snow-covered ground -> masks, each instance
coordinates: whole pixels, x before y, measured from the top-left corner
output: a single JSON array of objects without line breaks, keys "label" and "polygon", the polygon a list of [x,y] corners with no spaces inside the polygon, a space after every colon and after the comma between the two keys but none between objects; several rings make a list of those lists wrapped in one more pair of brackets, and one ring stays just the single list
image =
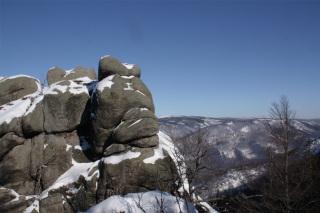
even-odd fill
[{"label": "snow-covered ground", "polygon": [[165,212],[176,213],[174,212],[191,213],[196,213],[197,211],[194,206],[190,203],[186,203],[183,199],[173,196],[166,192],[160,191],[151,191],[143,193],[131,193],[124,196],[112,196],[83,213],[108,213],[115,212],[136,213],[140,213],[147,212],[145,213]]}]

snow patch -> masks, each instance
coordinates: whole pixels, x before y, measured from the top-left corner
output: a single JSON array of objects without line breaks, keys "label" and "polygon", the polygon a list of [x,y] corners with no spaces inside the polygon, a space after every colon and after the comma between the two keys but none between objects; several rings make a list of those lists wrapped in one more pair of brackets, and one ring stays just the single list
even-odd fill
[{"label": "snow patch", "polygon": [[104,158],[102,158],[103,162],[107,164],[117,164],[123,161],[123,160],[137,158],[142,154],[139,152],[135,152],[129,151],[125,153],[120,155],[114,155]]},{"label": "snow patch", "polygon": [[76,182],[81,175],[87,180],[91,180],[94,175],[98,174],[99,177],[99,173],[98,171],[94,172],[90,177],[89,174],[90,172],[93,168],[98,166],[99,160],[95,161],[96,162],[84,163],[79,163],[72,159],[72,162],[73,166],[67,171],[58,178],[49,188],[42,192],[41,199],[48,197],[48,192],[54,189],[58,189],[62,186],[66,186],[75,182]]},{"label": "snow patch", "polygon": [[102,57],[101,56],[100,60],[106,57],[112,57],[110,55],[106,55]]},{"label": "snow patch", "polygon": [[44,96],[42,95],[41,95],[37,97],[33,100],[32,104],[28,109],[24,115],[25,116],[33,112],[39,102],[42,101]]},{"label": "snow patch", "polygon": [[[128,194],[123,197],[117,196],[112,196],[105,200],[95,206],[91,207],[90,209],[82,213],[106,213],[115,212],[138,213],[143,213],[143,212],[147,213],[162,212],[160,208],[161,201],[164,206],[163,212],[180,212],[180,208],[182,213],[196,213],[197,211],[191,203],[187,202],[180,198],[178,198],[166,192],[160,191],[150,191],[143,193],[132,193]],[[140,207],[137,206],[139,203]]]},{"label": "snow patch", "polygon": [[72,149],[72,146],[68,144],[67,143],[66,152],[68,152],[71,147]]},{"label": "snow patch", "polygon": [[127,127],[129,128],[134,125],[140,122],[142,119],[140,119],[136,121],[129,126]]},{"label": "snow patch", "polygon": [[112,76],[109,76],[98,83],[96,89],[101,91],[101,92],[106,88],[110,88],[111,90],[111,88],[114,83],[113,81],[112,81],[115,75],[110,75]]},{"label": "snow patch", "polygon": [[160,145],[159,148],[155,149],[154,150],[154,155],[151,157],[144,159],[143,162],[147,164],[154,164],[156,160],[165,158],[163,151],[163,149]]},{"label": "snow patch", "polygon": [[127,79],[131,79],[135,77],[136,76],[121,76],[121,78]]},{"label": "snow patch", "polygon": [[40,212],[39,207],[39,200],[35,200],[32,204],[33,205],[31,205],[24,210],[23,213],[32,213],[34,209],[36,212]]},{"label": "snow patch", "polygon": [[31,102],[30,98],[26,98],[25,100],[19,99],[6,104],[2,105],[0,109],[0,124],[4,123],[5,121],[8,125],[12,120],[12,119],[23,116],[31,104]]},{"label": "snow patch", "polygon": [[134,90],[132,86],[132,83],[126,83],[127,87],[128,88],[124,88],[124,90]]},{"label": "snow patch", "polygon": [[64,77],[65,77],[72,73],[76,73],[74,71],[74,69],[70,69],[72,70],[67,70],[65,71],[66,73]]},{"label": "snow patch", "polygon": [[134,64],[123,63],[124,66],[128,69],[132,69],[134,65]]},{"label": "snow patch", "polygon": [[137,92],[145,96],[147,96],[139,90],[136,90]]}]

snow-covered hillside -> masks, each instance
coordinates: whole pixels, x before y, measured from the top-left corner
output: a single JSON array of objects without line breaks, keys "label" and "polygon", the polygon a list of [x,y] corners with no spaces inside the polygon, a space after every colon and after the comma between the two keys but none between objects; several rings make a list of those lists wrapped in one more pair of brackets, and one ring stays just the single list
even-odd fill
[{"label": "snow-covered hillside", "polygon": [[[208,132],[207,139],[209,143],[213,144],[214,150],[211,151],[216,154],[216,160],[223,164],[229,163],[237,158],[237,161],[260,160],[264,158],[264,145],[268,134],[265,128],[266,121],[270,121],[269,119],[255,118],[214,118],[190,116],[167,116],[158,118],[159,122],[160,130],[171,136],[182,136],[194,132],[199,128],[204,129]],[[320,119],[315,119],[313,120],[297,120],[295,123],[296,130],[307,138],[320,138]]]}]

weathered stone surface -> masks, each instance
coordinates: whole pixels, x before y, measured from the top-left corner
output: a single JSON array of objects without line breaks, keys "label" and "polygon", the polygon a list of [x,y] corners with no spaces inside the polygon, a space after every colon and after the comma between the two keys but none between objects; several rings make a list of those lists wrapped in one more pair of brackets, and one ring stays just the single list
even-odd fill
[{"label": "weathered stone surface", "polygon": [[155,135],[150,137],[138,139],[133,141],[128,144],[131,146],[136,146],[141,148],[154,147],[159,145],[159,139],[158,135]]},{"label": "weathered stone surface", "polygon": [[38,134],[44,131],[44,126],[43,107],[43,96],[41,95],[33,100],[33,106],[31,106],[22,118],[22,125],[23,133],[26,135],[33,135]]},{"label": "weathered stone surface", "polygon": [[131,65],[123,64],[127,67],[128,71],[128,76],[134,76],[140,78],[141,76],[141,71],[139,66],[137,65]]},{"label": "weathered stone surface", "polygon": [[95,205],[96,205],[97,200],[96,199],[96,186],[98,181],[98,177],[97,172],[94,176],[94,174],[98,169],[98,167],[94,167],[89,174],[89,176],[93,176],[91,180],[89,181],[85,180],[81,175],[77,183],[79,191],[73,196],[72,203],[74,207],[75,212],[84,211],[88,210],[90,208]]},{"label": "weathered stone surface", "polygon": [[104,156],[109,156],[111,155],[120,153],[126,150],[126,146],[122,144],[113,144],[107,148],[104,152]]},{"label": "weathered stone surface", "polygon": [[53,193],[49,196],[45,198],[40,201],[40,212],[43,213],[50,213],[54,212],[65,213],[74,213],[70,207],[67,202],[62,202],[66,200],[65,199],[58,191],[57,193]]},{"label": "weathered stone surface", "polygon": [[140,118],[142,119],[135,120],[131,120],[123,121],[117,128],[114,132],[112,136],[113,140],[119,143],[127,143],[137,139],[149,137],[154,135],[158,133],[159,129],[157,121],[157,119],[151,118]]},{"label": "weathered stone surface", "polygon": [[114,130],[120,123],[125,113],[134,108],[145,108],[153,113],[154,113],[154,106],[151,94],[147,88],[138,77],[123,77],[115,75],[104,79],[98,83],[97,88],[93,94],[92,101],[92,112],[95,116],[91,119],[92,135],[92,139],[94,142],[95,147],[101,147],[105,146],[105,143],[112,143],[111,136]]},{"label": "weathered stone surface", "polygon": [[43,163],[44,167],[42,168],[41,173],[43,188],[46,189],[55,182],[56,179],[69,169],[72,165],[72,151],[71,146],[66,145],[71,136],[72,138],[72,134],[64,133],[58,134],[50,134],[45,137],[44,145],[45,147],[43,151]]},{"label": "weathered stone surface", "polygon": [[30,162],[30,176],[33,181],[34,185],[33,187],[34,191],[34,194],[40,194],[42,190],[41,181],[42,183],[41,170],[43,167],[43,150],[44,148],[45,134],[43,133],[39,135],[32,138],[31,139],[31,143]]},{"label": "weathered stone surface", "polygon": [[87,77],[93,80],[96,80],[97,78],[96,74],[93,68],[85,68],[81,66],[79,66],[67,72],[66,71],[58,67],[51,68],[48,72],[47,74],[47,78],[48,84],[49,86],[57,82],[64,80],[71,80],[83,77]]},{"label": "weathered stone surface", "polygon": [[[152,112],[146,109],[142,108],[134,108],[130,110],[123,116],[121,124],[117,127],[112,136],[113,140],[119,143],[127,143],[131,141],[143,138],[151,137],[158,133],[159,129],[158,125],[157,118]],[[144,147],[150,147],[146,143],[149,141],[151,142],[150,146],[155,146],[158,144],[154,144],[155,140],[148,140],[148,139],[143,141]]]},{"label": "weathered stone surface", "polygon": [[21,98],[24,96],[34,93],[39,89],[38,86],[41,83],[36,79],[29,76],[19,75],[18,76],[14,76],[6,78],[0,80],[0,105],[2,105]]},{"label": "weathered stone surface", "polygon": [[16,200],[12,200],[8,202],[4,203],[0,203],[0,212],[2,213],[23,212],[27,206],[28,205],[28,201],[26,200],[25,196],[21,196]]},{"label": "weathered stone surface", "polygon": [[13,118],[9,123],[5,122],[1,123],[0,126],[0,137],[10,132],[14,132],[17,135],[21,137],[23,137],[23,133],[21,121],[22,121],[22,118],[20,117],[15,117],[17,118]]},{"label": "weathered stone surface", "polygon": [[119,194],[121,195],[134,192],[144,192],[157,189],[171,192],[172,188],[172,181],[178,179],[178,175],[173,162],[169,155],[164,151],[165,158],[156,160],[155,163],[144,163],[144,160],[154,156],[154,148],[133,148],[129,151],[135,153],[140,153],[139,157],[127,159],[115,164],[109,163],[107,157],[100,165],[100,172],[101,176],[98,187],[98,200],[99,202],[114,194]]},{"label": "weathered stone surface", "polygon": [[58,67],[54,67],[50,69],[47,73],[47,82],[49,86],[52,84],[57,82],[63,80],[63,79],[66,74],[65,70],[62,69]]},{"label": "weathered stone surface", "polygon": [[[20,194],[25,195],[30,195],[34,194],[34,185],[29,173],[30,169],[30,161],[31,139],[26,139],[23,144],[13,147],[2,159],[0,166],[0,185],[4,186],[4,187],[13,189]],[[15,139],[18,140],[20,139]]]},{"label": "weathered stone surface", "polygon": [[[45,94],[43,102],[44,124],[44,130],[48,133],[63,132],[68,131],[72,131],[76,129],[78,125],[85,125],[89,120],[89,96],[87,88],[83,89],[83,85],[78,85],[79,93],[74,92],[75,87],[72,85],[73,81],[61,81],[55,85],[55,87],[51,86],[52,92]],[[61,92],[61,90],[65,90],[65,92]]]},{"label": "weathered stone surface", "polygon": [[117,59],[111,56],[105,56],[101,58],[99,62],[98,75],[98,80],[100,81],[107,77],[111,75],[117,75],[128,76],[128,69]]},{"label": "weathered stone surface", "polygon": [[24,143],[26,139],[19,137],[12,132],[9,132],[0,139],[0,161],[1,161],[5,154],[9,152],[12,148],[18,145],[20,145]]},{"label": "weathered stone surface", "polygon": [[4,188],[0,188],[0,206],[7,202],[8,202],[14,199],[15,198],[17,197],[12,193],[12,190]]}]

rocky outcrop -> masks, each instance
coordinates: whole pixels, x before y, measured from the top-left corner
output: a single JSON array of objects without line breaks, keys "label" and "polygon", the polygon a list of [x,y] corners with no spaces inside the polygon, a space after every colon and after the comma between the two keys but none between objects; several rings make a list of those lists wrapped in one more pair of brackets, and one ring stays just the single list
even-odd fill
[{"label": "rocky outcrop", "polygon": [[93,68],[85,68],[81,66],[79,66],[75,68],[74,69],[66,71],[58,67],[54,67],[49,70],[47,74],[47,81],[49,86],[57,82],[64,80],[73,80],[79,78],[86,77],[92,79],[90,80],[95,80],[97,79],[96,74]]},{"label": "rocky outcrop", "polygon": [[0,87],[7,88],[24,80],[29,82],[28,85],[22,84],[17,91],[3,93],[2,97],[8,97],[14,93],[14,99],[1,99],[0,116],[0,207],[1,213],[10,212],[63,212],[67,213],[85,211],[112,195],[153,190],[164,190],[173,194],[177,187],[171,184],[180,178],[176,170],[177,163],[172,158],[170,154],[171,145],[160,134],[151,93],[140,78],[141,72],[137,65],[123,64],[117,59],[108,56],[100,58],[99,65],[98,82],[93,68],[77,67],[70,71],[65,71],[57,67],[50,69],[47,75],[48,88],[42,87],[38,80],[29,77],[15,76],[8,78],[0,78]]},{"label": "rocky outcrop", "polygon": [[0,106],[2,105],[21,98],[30,94],[34,93],[40,89],[40,81],[36,79],[29,76],[23,75],[18,75],[20,76],[2,78],[0,81]]}]

